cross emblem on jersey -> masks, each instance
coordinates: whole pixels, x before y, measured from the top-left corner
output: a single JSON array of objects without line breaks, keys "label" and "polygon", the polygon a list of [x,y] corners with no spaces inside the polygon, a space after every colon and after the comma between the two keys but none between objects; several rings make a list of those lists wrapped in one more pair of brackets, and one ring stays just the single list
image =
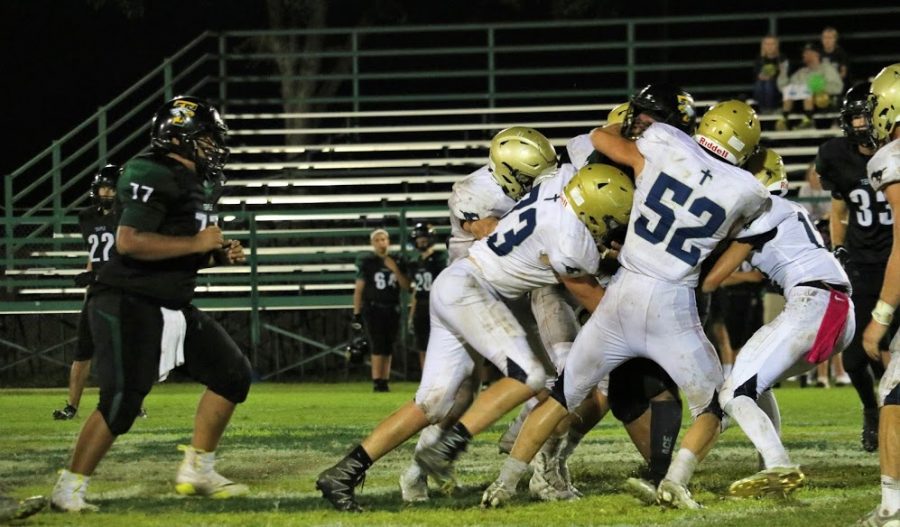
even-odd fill
[{"label": "cross emblem on jersey", "polygon": [[700,183],[702,185],[704,184],[707,179],[712,179],[712,174],[710,170],[706,169],[705,169],[700,173],[702,173],[702,177]]},{"label": "cross emblem on jersey", "polygon": [[558,194],[553,195],[553,196],[545,198],[545,201],[557,201],[559,198],[560,200],[560,195]]}]

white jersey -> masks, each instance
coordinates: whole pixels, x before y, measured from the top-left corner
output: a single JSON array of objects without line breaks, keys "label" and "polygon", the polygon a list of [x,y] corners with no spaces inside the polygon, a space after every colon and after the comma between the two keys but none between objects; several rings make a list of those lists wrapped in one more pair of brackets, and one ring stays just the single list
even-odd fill
[{"label": "white jersey", "polygon": [[499,218],[512,209],[516,202],[505,194],[500,186],[496,182],[486,165],[453,185],[452,192],[448,202],[450,213],[451,233],[448,244],[450,262],[467,255],[469,247],[475,242],[475,236],[461,228],[463,221],[472,221],[492,216]]},{"label": "white jersey", "polygon": [[754,248],[750,258],[751,265],[766,274],[770,280],[782,288],[786,297],[792,288],[798,284],[813,281],[820,281],[836,285],[850,286],[848,277],[838,262],[825,246],[823,241],[804,208],[784,198],[773,196],[771,208],[741,230],[737,237],[738,241],[752,244]]},{"label": "white jersey", "polygon": [[693,287],[697,285],[701,263],[722,239],[728,236],[734,226],[756,216],[768,201],[769,193],[750,173],[712,157],[688,135],[667,124],[653,123],[635,143],[646,162],[636,181],[635,199],[631,214],[627,236],[619,259],[625,269],[660,280]]},{"label": "white jersey", "polygon": [[534,187],[508,214],[501,219],[494,233],[489,237],[475,243],[469,250],[470,256],[481,270],[485,278],[499,293],[508,298],[516,298],[528,292],[544,286],[558,283],[557,275],[574,277],[597,273],[600,256],[589,230],[566,205],[563,196],[563,189],[576,172],[572,165],[566,164],[559,169],[559,174]]},{"label": "white jersey", "polygon": [[897,139],[880,148],[867,163],[867,171],[871,186],[877,191],[881,190],[889,184],[893,183],[900,182],[900,139]]},{"label": "white jersey", "polygon": [[568,156],[571,164],[578,169],[583,168],[587,163],[589,156],[596,151],[590,138],[590,134],[581,134],[569,140],[566,146]]}]

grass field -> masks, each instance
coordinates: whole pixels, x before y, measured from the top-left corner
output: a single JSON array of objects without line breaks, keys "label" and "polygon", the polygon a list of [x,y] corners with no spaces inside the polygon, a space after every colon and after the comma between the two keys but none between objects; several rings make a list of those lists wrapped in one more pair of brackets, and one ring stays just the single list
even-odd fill
[{"label": "grass field", "polygon": [[[100,513],[80,515],[46,512],[23,522],[28,525],[154,526],[259,525],[418,525],[459,527],[466,525],[557,525],[816,526],[851,525],[879,502],[877,454],[864,453],[859,446],[860,406],[851,388],[821,389],[782,388],[776,391],[783,415],[785,441],[795,461],[803,466],[811,482],[790,501],[721,499],[730,481],[756,471],[756,453],[738,428],[728,430],[694,477],[692,492],[707,507],[700,511],[675,511],[643,506],[620,490],[621,483],[641,462],[618,421],[604,421],[585,441],[570,462],[575,481],[586,497],[577,502],[557,503],[530,502],[525,490],[511,508],[487,511],[478,509],[481,492],[494,478],[502,462],[495,445],[503,424],[479,436],[459,464],[461,492],[417,507],[403,507],[396,480],[412,455],[413,441],[378,462],[370,471],[359,501],[369,511],[361,516],[336,513],[314,488],[315,475],[338,459],[383,417],[413,396],[414,384],[395,383],[390,394],[372,394],[369,383],[292,385],[254,384],[248,402],[239,408],[220,450],[220,472],[251,487],[251,496],[222,502],[175,496],[171,483],[181,456],[175,446],[189,441],[193,410],[202,387],[186,384],[157,386],[145,402],[150,418],[138,420],[130,433],[120,439],[96,472],[87,497],[102,508]],[[18,498],[51,491],[56,471],[64,465],[87,410],[70,422],[54,422],[49,415],[66,398],[63,389],[49,390],[0,390],[0,489]],[[85,410],[96,404],[96,390],[88,390],[81,405]]]}]

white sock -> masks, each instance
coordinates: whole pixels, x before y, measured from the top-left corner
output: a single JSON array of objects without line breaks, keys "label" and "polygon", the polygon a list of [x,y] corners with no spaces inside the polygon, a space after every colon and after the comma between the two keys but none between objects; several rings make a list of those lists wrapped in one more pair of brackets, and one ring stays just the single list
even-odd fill
[{"label": "white sock", "polygon": [[585,435],[572,428],[570,428],[568,432],[559,445],[559,451],[557,456],[562,462],[568,459]]},{"label": "white sock", "polygon": [[885,515],[890,515],[900,510],[900,482],[889,476],[882,474],[881,479],[882,499],[881,508]]},{"label": "white sock", "polygon": [[753,400],[746,396],[739,396],[734,398],[726,404],[724,409],[738,424],[763,457],[766,468],[790,466],[790,459],[771,420]]},{"label": "white sock", "polygon": [[697,464],[697,458],[688,448],[681,448],[676,455],[671,464],[665,478],[686,487],[692,476]]},{"label": "white sock", "polygon": [[723,377],[727,379],[730,375],[732,371],[733,367],[733,364],[722,364],[723,370]]},{"label": "white sock", "polygon": [[439,425],[430,425],[422,430],[414,451],[418,452],[437,443],[442,434],[443,430]]},{"label": "white sock", "polygon": [[757,404],[769,418],[780,437],[781,426],[780,412],[773,390],[769,389],[760,394],[757,399]]},{"label": "white sock", "polygon": [[507,488],[514,489],[516,488],[519,482],[528,469],[528,464],[512,457],[508,457],[501,469],[499,478]]}]

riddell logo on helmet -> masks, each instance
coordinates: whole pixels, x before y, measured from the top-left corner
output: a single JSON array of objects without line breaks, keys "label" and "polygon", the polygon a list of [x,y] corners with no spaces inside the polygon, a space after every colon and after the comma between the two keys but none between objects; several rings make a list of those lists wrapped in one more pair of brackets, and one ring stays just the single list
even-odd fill
[{"label": "riddell logo on helmet", "polygon": [[729,151],[703,136],[698,136],[698,143],[703,147],[709,150],[715,154],[723,158],[733,162],[735,160],[735,156],[729,152]]}]

